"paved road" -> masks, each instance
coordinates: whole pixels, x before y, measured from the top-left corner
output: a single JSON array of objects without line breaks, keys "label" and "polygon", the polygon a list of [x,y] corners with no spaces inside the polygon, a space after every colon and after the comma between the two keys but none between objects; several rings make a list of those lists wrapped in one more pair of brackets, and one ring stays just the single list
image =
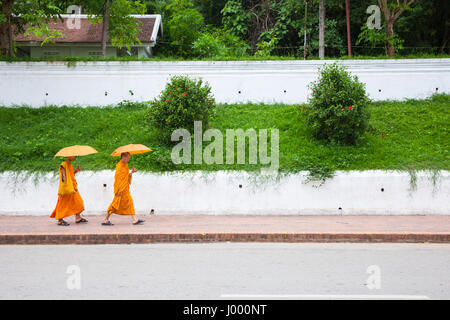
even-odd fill
[{"label": "paved road", "polygon": [[450,299],[450,244],[364,244],[246,243],[217,243],[210,244],[90,245],[0,246],[0,299],[212,299],[235,298],[266,299],[287,298],[369,298],[376,294],[386,298],[413,298]]}]

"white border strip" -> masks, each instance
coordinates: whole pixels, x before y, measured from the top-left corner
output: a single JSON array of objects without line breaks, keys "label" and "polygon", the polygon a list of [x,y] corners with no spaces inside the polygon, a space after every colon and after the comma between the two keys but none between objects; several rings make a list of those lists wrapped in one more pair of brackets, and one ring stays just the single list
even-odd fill
[{"label": "white border strip", "polygon": [[332,300],[336,299],[369,300],[375,299],[384,300],[430,300],[429,296],[419,295],[306,295],[288,294],[284,295],[264,294],[223,294],[219,297],[224,298],[239,298],[237,299],[246,298],[269,299],[286,299],[290,298],[301,299],[307,299]]}]

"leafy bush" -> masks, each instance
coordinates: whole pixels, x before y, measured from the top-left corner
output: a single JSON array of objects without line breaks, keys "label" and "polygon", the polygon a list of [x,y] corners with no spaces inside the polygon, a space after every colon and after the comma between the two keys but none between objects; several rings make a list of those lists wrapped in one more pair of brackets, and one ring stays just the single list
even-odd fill
[{"label": "leafy bush", "polygon": [[199,37],[193,44],[193,51],[196,56],[203,57],[218,57],[224,55],[226,48],[224,44],[213,34],[208,32],[203,32]]},{"label": "leafy bush", "polygon": [[370,115],[367,110],[370,100],[367,96],[364,84],[358,81],[357,76],[353,76],[342,66],[334,63],[330,65],[325,64],[319,68],[319,80],[310,83],[309,87],[312,92],[306,112],[307,118],[307,123],[312,130],[314,136],[319,139],[322,139],[341,144],[354,144],[360,135],[364,133]]},{"label": "leafy bush", "polygon": [[247,55],[247,51],[249,47],[246,42],[233,35],[228,31],[220,29],[210,32],[206,32],[202,33],[199,37],[193,44],[193,51],[196,56],[201,57],[242,57]]},{"label": "leafy bush", "polygon": [[191,54],[190,49],[192,44],[199,35],[204,24],[204,17],[195,9],[191,0],[177,0],[168,5],[167,8],[171,14],[170,18],[168,20],[168,26],[169,36],[171,40],[171,44],[177,48],[177,53],[182,56],[188,56]]},{"label": "leafy bush", "polygon": [[387,49],[387,45],[390,44],[394,47],[396,55],[397,54],[404,49],[403,44],[404,40],[400,39],[396,33],[391,37],[387,37],[384,24],[380,30],[368,28],[365,23],[361,28],[361,32],[358,36],[357,40],[355,44],[357,45],[362,44],[369,44],[373,48],[383,45],[384,46],[385,54],[388,55]]},{"label": "leafy bush", "polygon": [[165,143],[170,143],[171,134],[176,129],[183,128],[188,130],[193,134],[194,125],[194,121],[202,121],[203,128],[207,128],[208,120],[215,105],[215,100],[211,93],[211,87],[206,83],[204,84],[202,79],[192,79],[186,76],[173,76],[159,96],[150,102],[150,109],[147,116],[152,126],[158,129],[161,140]]},{"label": "leafy bush", "polygon": [[275,47],[275,46],[277,39],[278,38],[274,37],[269,41],[262,41],[257,44],[257,51],[255,52],[255,56],[260,57],[269,57]]}]

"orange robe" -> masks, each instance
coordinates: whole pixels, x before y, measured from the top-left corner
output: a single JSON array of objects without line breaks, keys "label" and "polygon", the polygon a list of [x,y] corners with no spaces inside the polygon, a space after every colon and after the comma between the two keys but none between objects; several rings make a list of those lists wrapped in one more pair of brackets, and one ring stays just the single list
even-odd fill
[{"label": "orange robe", "polygon": [[84,204],[82,199],[78,191],[77,186],[77,182],[75,178],[74,171],[73,167],[71,163],[69,164],[65,161],[61,163],[59,170],[60,176],[60,185],[62,182],[62,178],[61,167],[64,167],[66,172],[66,180],[69,174],[75,191],[75,193],[66,195],[58,195],[58,200],[55,208],[50,217],[57,219],[62,219],[72,215],[81,213],[84,209]]},{"label": "orange robe", "polygon": [[129,168],[127,164],[120,160],[116,166],[114,188],[114,199],[106,211],[111,214],[113,213],[123,215],[134,215],[135,211],[134,207],[133,200],[129,191],[129,185],[131,184],[132,176],[129,172]]}]

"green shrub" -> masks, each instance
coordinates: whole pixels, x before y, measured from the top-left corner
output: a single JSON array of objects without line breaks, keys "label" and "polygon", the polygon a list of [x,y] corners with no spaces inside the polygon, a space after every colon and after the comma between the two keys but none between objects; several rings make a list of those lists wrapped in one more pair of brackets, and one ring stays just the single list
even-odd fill
[{"label": "green shrub", "polygon": [[209,32],[203,32],[199,37],[193,44],[193,51],[195,56],[202,57],[219,57],[225,55],[226,48],[224,44],[213,34]]},{"label": "green shrub", "polygon": [[169,144],[171,140],[171,134],[175,129],[184,128],[193,133],[194,125],[194,121],[202,121],[202,125],[204,129],[208,127],[208,120],[211,114],[215,104],[215,100],[211,93],[211,87],[206,83],[204,84],[202,79],[192,79],[186,76],[173,76],[164,89],[157,98],[150,102],[150,109],[147,115],[151,125],[159,130],[159,136],[162,142]]},{"label": "green shrub", "polygon": [[215,32],[216,35],[225,46],[227,49],[227,56],[236,57],[240,57],[247,56],[250,48],[246,41],[234,35],[229,31],[225,29],[220,29]]},{"label": "green shrub", "polygon": [[317,138],[340,144],[355,144],[357,139],[365,131],[369,117],[367,107],[370,101],[366,93],[364,84],[358,81],[357,76],[353,76],[342,66],[335,63],[329,65],[325,64],[319,68],[319,79],[309,84],[309,88],[312,92],[309,98],[309,104],[306,111],[307,123],[311,129],[313,134]]},{"label": "green shrub", "polygon": [[193,44],[193,49],[194,55],[200,57],[204,58],[215,57],[242,57],[247,55],[247,51],[250,47],[244,41],[233,35],[228,31],[220,29],[211,32],[203,32],[197,39]]}]

